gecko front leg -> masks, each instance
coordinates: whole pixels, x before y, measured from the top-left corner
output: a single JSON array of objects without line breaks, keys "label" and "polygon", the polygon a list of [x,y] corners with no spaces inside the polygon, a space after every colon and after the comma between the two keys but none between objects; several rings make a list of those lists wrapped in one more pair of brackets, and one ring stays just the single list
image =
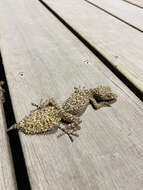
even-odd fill
[{"label": "gecko front leg", "polygon": [[[63,135],[66,134],[71,138],[69,139],[73,139],[71,137],[70,135],[72,135],[78,137],[78,134],[74,133],[76,131],[80,129],[80,128],[79,124],[83,121],[79,120],[81,119],[77,117],[72,115],[73,114],[68,113],[58,104],[54,98],[51,98],[50,100],[50,104],[55,107],[55,108],[59,110],[59,114],[62,120],[69,123],[68,126],[63,129],[64,128],[59,127],[59,130],[60,128],[63,132],[62,134],[58,135],[58,137]],[[72,141],[74,140],[70,140]]]},{"label": "gecko front leg", "polygon": [[106,106],[111,107],[110,103],[103,101],[98,103],[94,98],[90,98],[90,101],[94,108],[97,109],[102,108],[100,107]]},{"label": "gecko front leg", "polygon": [[52,105],[55,107],[54,105],[55,105],[53,102],[53,98],[48,98],[50,99],[44,100],[46,101],[42,103],[42,99],[40,100],[40,104],[39,105],[35,103],[32,102],[31,105],[37,107],[35,108],[39,109],[43,108],[51,104]]}]

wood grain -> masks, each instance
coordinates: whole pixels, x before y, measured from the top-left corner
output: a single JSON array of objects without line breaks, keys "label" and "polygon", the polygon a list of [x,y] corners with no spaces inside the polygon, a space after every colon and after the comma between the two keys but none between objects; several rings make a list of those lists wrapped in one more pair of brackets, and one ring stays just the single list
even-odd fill
[{"label": "wood grain", "polygon": [[15,4],[9,0],[0,1],[0,16],[2,19],[0,23],[0,41],[3,60],[14,110],[17,122],[30,112],[32,108],[30,104],[32,102],[39,103],[41,98],[45,99],[51,97],[55,97],[60,104],[71,94],[74,86],[79,86],[94,87],[101,84],[110,86],[114,92],[118,94],[118,101],[110,107],[105,107],[95,112],[90,105],[82,117],[82,129],[79,131],[80,137],[75,139],[74,143],[71,143],[67,136],[57,139],[57,133],[45,136],[41,135],[29,136],[19,133],[30,180],[32,189],[37,190],[57,190],[70,189],[77,190],[81,189],[85,190],[92,189],[105,190],[134,189],[139,190],[142,188],[143,168],[143,130],[142,126],[143,120],[143,103],[111,72],[61,23],[41,4],[35,0],[15,0]]},{"label": "wood grain", "polygon": [[3,190],[9,190],[7,189],[15,190],[17,189],[15,176],[14,171],[11,155],[9,143],[6,132],[6,125],[4,115],[3,108],[3,106],[0,100],[0,189]]},{"label": "wood grain", "polygon": [[115,1],[109,0],[108,1],[104,0],[84,0],[85,2],[90,3],[94,6],[98,8],[99,8],[104,11],[108,14],[110,14],[118,19],[123,22],[133,27],[134,27],[142,32],[143,32],[143,10],[138,8],[138,7],[132,5],[127,3],[122,0]]},{"label": "wood grain", "polygon": [[140,8],[143,8],[143,1],[141,0],[122,0],[124,1],[131,4]]},{"label": "wood grain", "polygon": [[142,64],[143,56],[142,52],[143,46],[143,34],[130,26],[120,21],[112,16],[97,8],[89,4],[83,0],[73,0],[69,3],[65,0],[55,1],[57,0],[41,0],[49,6],[69,24],[78,33],[105,57],[109,60],[112,65],[120,72],[133,84],[139,89],[142,94],[143,92],[143,68]]}]

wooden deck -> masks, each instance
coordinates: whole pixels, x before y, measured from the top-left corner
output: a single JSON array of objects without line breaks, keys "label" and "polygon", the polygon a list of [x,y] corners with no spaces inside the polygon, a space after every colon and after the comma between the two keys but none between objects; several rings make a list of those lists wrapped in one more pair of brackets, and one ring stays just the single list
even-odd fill
[{"label": "wooden deck", "polygon": [[[1,77],[0,79],[5,81],[8,87],[9,95],[6,91],[6,102],[11,100],[12,106],[1,105],[0,110],[1,138],[0,149],[1,153],[0,162],[0,190],[11,189],[56,190],[91,190],[95,189],[102,190],[142,190],[143,182],[143,82],[143,55],[142,51],[143,47],[143,9],[121,0],[114,1],[98,0],[71,0],[70,2],[65,0],[16,0],[13,2],[10,0],[0,1],[0,48],[4,70],[6,78],[4,80],[4,73],[0,73]],[[113,91],[118,95],[118,100],[110,107],[105,107],[96,111],[90,106],[81,117],[82,121],[82,127],[79,132],[79,138],[75,138],[72,144],[66,135],[57,139],[59,132],[49,135],[38,135],[28,136],[19,132],[20,142],[19,142],[22,147],[23,155],[21,150],[13,151],[17,141],[13,140],[13,147],[9,142],[6,130],[14,120],[10,114],[5,114],[10,108],[13,112],[17,123],[19,121],[32,110],[31,102],[39,103],[41,99],[47,99],[54,96],[61,105],[72,92],[74,86],[85,86],[89,88],[95,87],[100,84],[110,86]],[[21,160],[21,168],[16,167],[15,160],[17,156],[25,158],[23,164]],[[12,130],[8,136],[12,139],[13,132]]]},{"label": "wooden deck", "polygon": [[141,0],[122,0],[137,7],[142,8],[143,8],[143,1]]}]

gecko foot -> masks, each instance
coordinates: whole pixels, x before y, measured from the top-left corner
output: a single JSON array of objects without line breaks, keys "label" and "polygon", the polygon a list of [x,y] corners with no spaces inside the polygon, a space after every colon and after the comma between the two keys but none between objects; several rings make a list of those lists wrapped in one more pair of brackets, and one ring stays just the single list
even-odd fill
[{"label": "gecko foot", "polygon": [[63,131],[62,133],[57,136],[58,138],[64,135],[64,134],[68,135],[69,139],[70,137],[71,142],[73,142],[73,140],[72,136],[79,137],[79,135],[75,133],[74,134],[74,130],[67,129],[60,127],[58,128]]}]

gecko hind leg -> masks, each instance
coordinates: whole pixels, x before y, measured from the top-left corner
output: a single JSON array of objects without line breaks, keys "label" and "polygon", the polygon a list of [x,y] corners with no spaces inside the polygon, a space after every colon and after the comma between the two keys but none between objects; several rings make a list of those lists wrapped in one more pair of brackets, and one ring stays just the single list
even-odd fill
[{"label": "gecko hind leg", "polygon": [[63,131],[62,133],[57,136],[58,137],[60,137],[66,134],[67,134],[72,142],[73,142],[73,140],[71,136],[71,135],[76,137],[80,137],[79,136],[76,132],[75,134],[75,131],[80,130],[81,127],[76,125],[75,127],[75,123],[71,123],[73,124],[70,124],[66,127],[65,128],[59,127],[59,129]]},{"label": "gecko hind leg", "polygon": [[73,140],[72,136],[79,137],[79,135],[73,132],[75,131],[67,129],[61,127],[57,127],[64,132],[62,132],[62,133],[57,136],[58,138],[66,134],[66,136],[67,134],[70,139],[72,143],[73,141]]}]

